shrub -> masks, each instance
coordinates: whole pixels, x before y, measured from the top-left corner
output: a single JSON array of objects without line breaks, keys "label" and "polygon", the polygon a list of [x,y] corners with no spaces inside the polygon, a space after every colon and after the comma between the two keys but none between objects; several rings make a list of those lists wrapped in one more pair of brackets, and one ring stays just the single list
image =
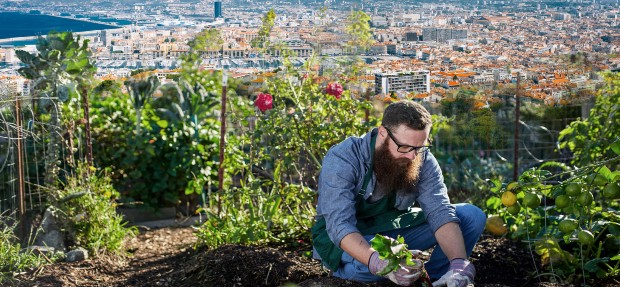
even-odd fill
[{"label": "shrub", "polygon": [[74,174],[69,175],[63,188],[51,193],[52,197],[52,210],[59,219],[68,235],[69,244],[86,248],[89,252],[95,256],[101,252],[107,252],[121,254],[124,240],[127,236],[134,236],[136,232],[136,227],[127,227],[121,215],[117,214],[115,200],[119,195],[112,185],[105,172],[97,174],[95,168],[80,163]]}]

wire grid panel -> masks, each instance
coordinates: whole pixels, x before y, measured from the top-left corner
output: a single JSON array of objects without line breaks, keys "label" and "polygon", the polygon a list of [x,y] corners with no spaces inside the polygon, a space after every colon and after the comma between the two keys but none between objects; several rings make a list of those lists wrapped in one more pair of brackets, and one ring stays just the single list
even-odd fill
[{"label": "wire grid panel", "polygon": [[[15,214],[19,208],[20,175],[23,181],[24,205],[27,210],[43,209],[44,197],[41,191],[43,175],[41,167],[44,159],[43,155],[45,147],[43,139],[47,129],[45,124],[36,120],[34,106],[35,99],[27,97],[0,97],[0,214]],[[18,167],[18,144],[21,140],[22,148],[21,158],[22,162],[22,168],[21,173]],[[19,98],[20,104],[18,114],[16,102]],[[21,122],[18,126],[18,116]]]}]

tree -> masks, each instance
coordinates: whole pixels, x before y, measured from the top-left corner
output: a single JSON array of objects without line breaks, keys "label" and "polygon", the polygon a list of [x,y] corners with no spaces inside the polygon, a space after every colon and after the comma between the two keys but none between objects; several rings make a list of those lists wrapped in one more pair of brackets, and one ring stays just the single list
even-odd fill
[{"label": "tree", "polygon": [[269,37],[275,23],[276,14],[274,9],[270,9],[262,18],[262,23],[261,27],[258,32],[258,37],[252,40],[251,46],[255,48],[266,49],[270,46],[270,42]]},{"label": "tree", "polygon": [[347,25],[345,29],[346,32],[349,37],[349,41],[347,43],[348,48],[356,51],[359,50],[366,52],[369,48],[375,42],[371,28],[369,22],[370,18],[365,12],[361,11],[352,11],[347,18]]},{"label": "tree", "polygon": [[74,38],[72,32],[50,32],[46,38],[40,36],[36,47],[38,53],[34,54],[21,50],[16,50],[16,56],[26,65],[18,70],[19,74],[33,81],[32,94],[40,99],[38,104],[39,112],[50,113],[49,132],[49,139],[45,159],[46,176],[45,181],[47,185],[54,185],[59,168],[59,155],[61,144],[62,103],[66,102],[73,96],[78,95],[78,86],[88,86],[97,68],[89,60],[88,40],[84,40],[80,45],[80,36]]},{"label": "tree", "polygon": [[200,32],[196,35],[194,39],[190,40],[188,43],[192,50],[197,51],[213,50],[217,50],[221,49],[224,42],[221,35],[220,31],[218,29],[208,28],[210,29],[205,29]]},{"label": "tree", "polygon": [[366,53],[375,41],[369,22],[370,18],[364,11],[352,11],[347,18],[347,23],[345,30],[349,38],[345,46],[346,50],[353,54],[353,56],[345,60],[342,64],[345,68],[345,74],[354,79],[349,85],[359,86],[364,85],[365,81],[357,81],[359,76],[363,75],[364,63],[359,56],[362,53]]}]

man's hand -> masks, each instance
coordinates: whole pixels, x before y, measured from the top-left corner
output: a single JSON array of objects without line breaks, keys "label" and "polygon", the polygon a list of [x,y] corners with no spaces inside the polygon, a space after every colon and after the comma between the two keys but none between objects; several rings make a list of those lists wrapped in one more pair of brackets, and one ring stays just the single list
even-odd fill
[{"label": "man's hand", "polygon": [[[415,266],[408,266],[403,262],[401,262],[396,270],[390,272],[383,276],[389,279],[393,282],[399,285],[404,286],[408,286],[412,284],[420,278],[423,265],[422,261],[417,259],[413,259]],[[386,260],[380,259],[377,250],[371,254],[368,266],[371,273],[375,275],[380,272],[387,267],[389,262]]]},{"label": "man's hand", "polygon": [[457,287],[464,287],[473,286],[475,274],[475,268],[473,264],[469,261],[465,259],[460,258],[456,258],[451,261],[449,271],[440,278],[440,279],[433,283],[434,287],[438,286]]}]

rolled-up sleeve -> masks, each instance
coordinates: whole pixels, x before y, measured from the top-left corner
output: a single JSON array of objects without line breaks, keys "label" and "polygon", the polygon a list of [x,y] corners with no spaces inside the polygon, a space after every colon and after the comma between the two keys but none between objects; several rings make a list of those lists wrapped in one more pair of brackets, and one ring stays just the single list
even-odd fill
[{"label": "rolled-up sleeve", "polygon": [[327,233],[334,244],[338,246],[343,238],[350,233],[359,232],[356,226],[355,208],[356,184],[357,186],[360,171],[353,162],[354,158],[349,158],[345,156],[337,150],[331,149],[324,159],[321,172],[319,178],[317,216],[325,218],[326,222]]},{"label": "rolled-up sleeve", "polygon": [[450,203],[443,177],[441,169],[435,157],[429,152],[428,152],[421,170],[420,179],[418,187],[419,195],[417,199],[433,232],[445,224],[451,222],[461,223],[456,215],[456,210]]}]

